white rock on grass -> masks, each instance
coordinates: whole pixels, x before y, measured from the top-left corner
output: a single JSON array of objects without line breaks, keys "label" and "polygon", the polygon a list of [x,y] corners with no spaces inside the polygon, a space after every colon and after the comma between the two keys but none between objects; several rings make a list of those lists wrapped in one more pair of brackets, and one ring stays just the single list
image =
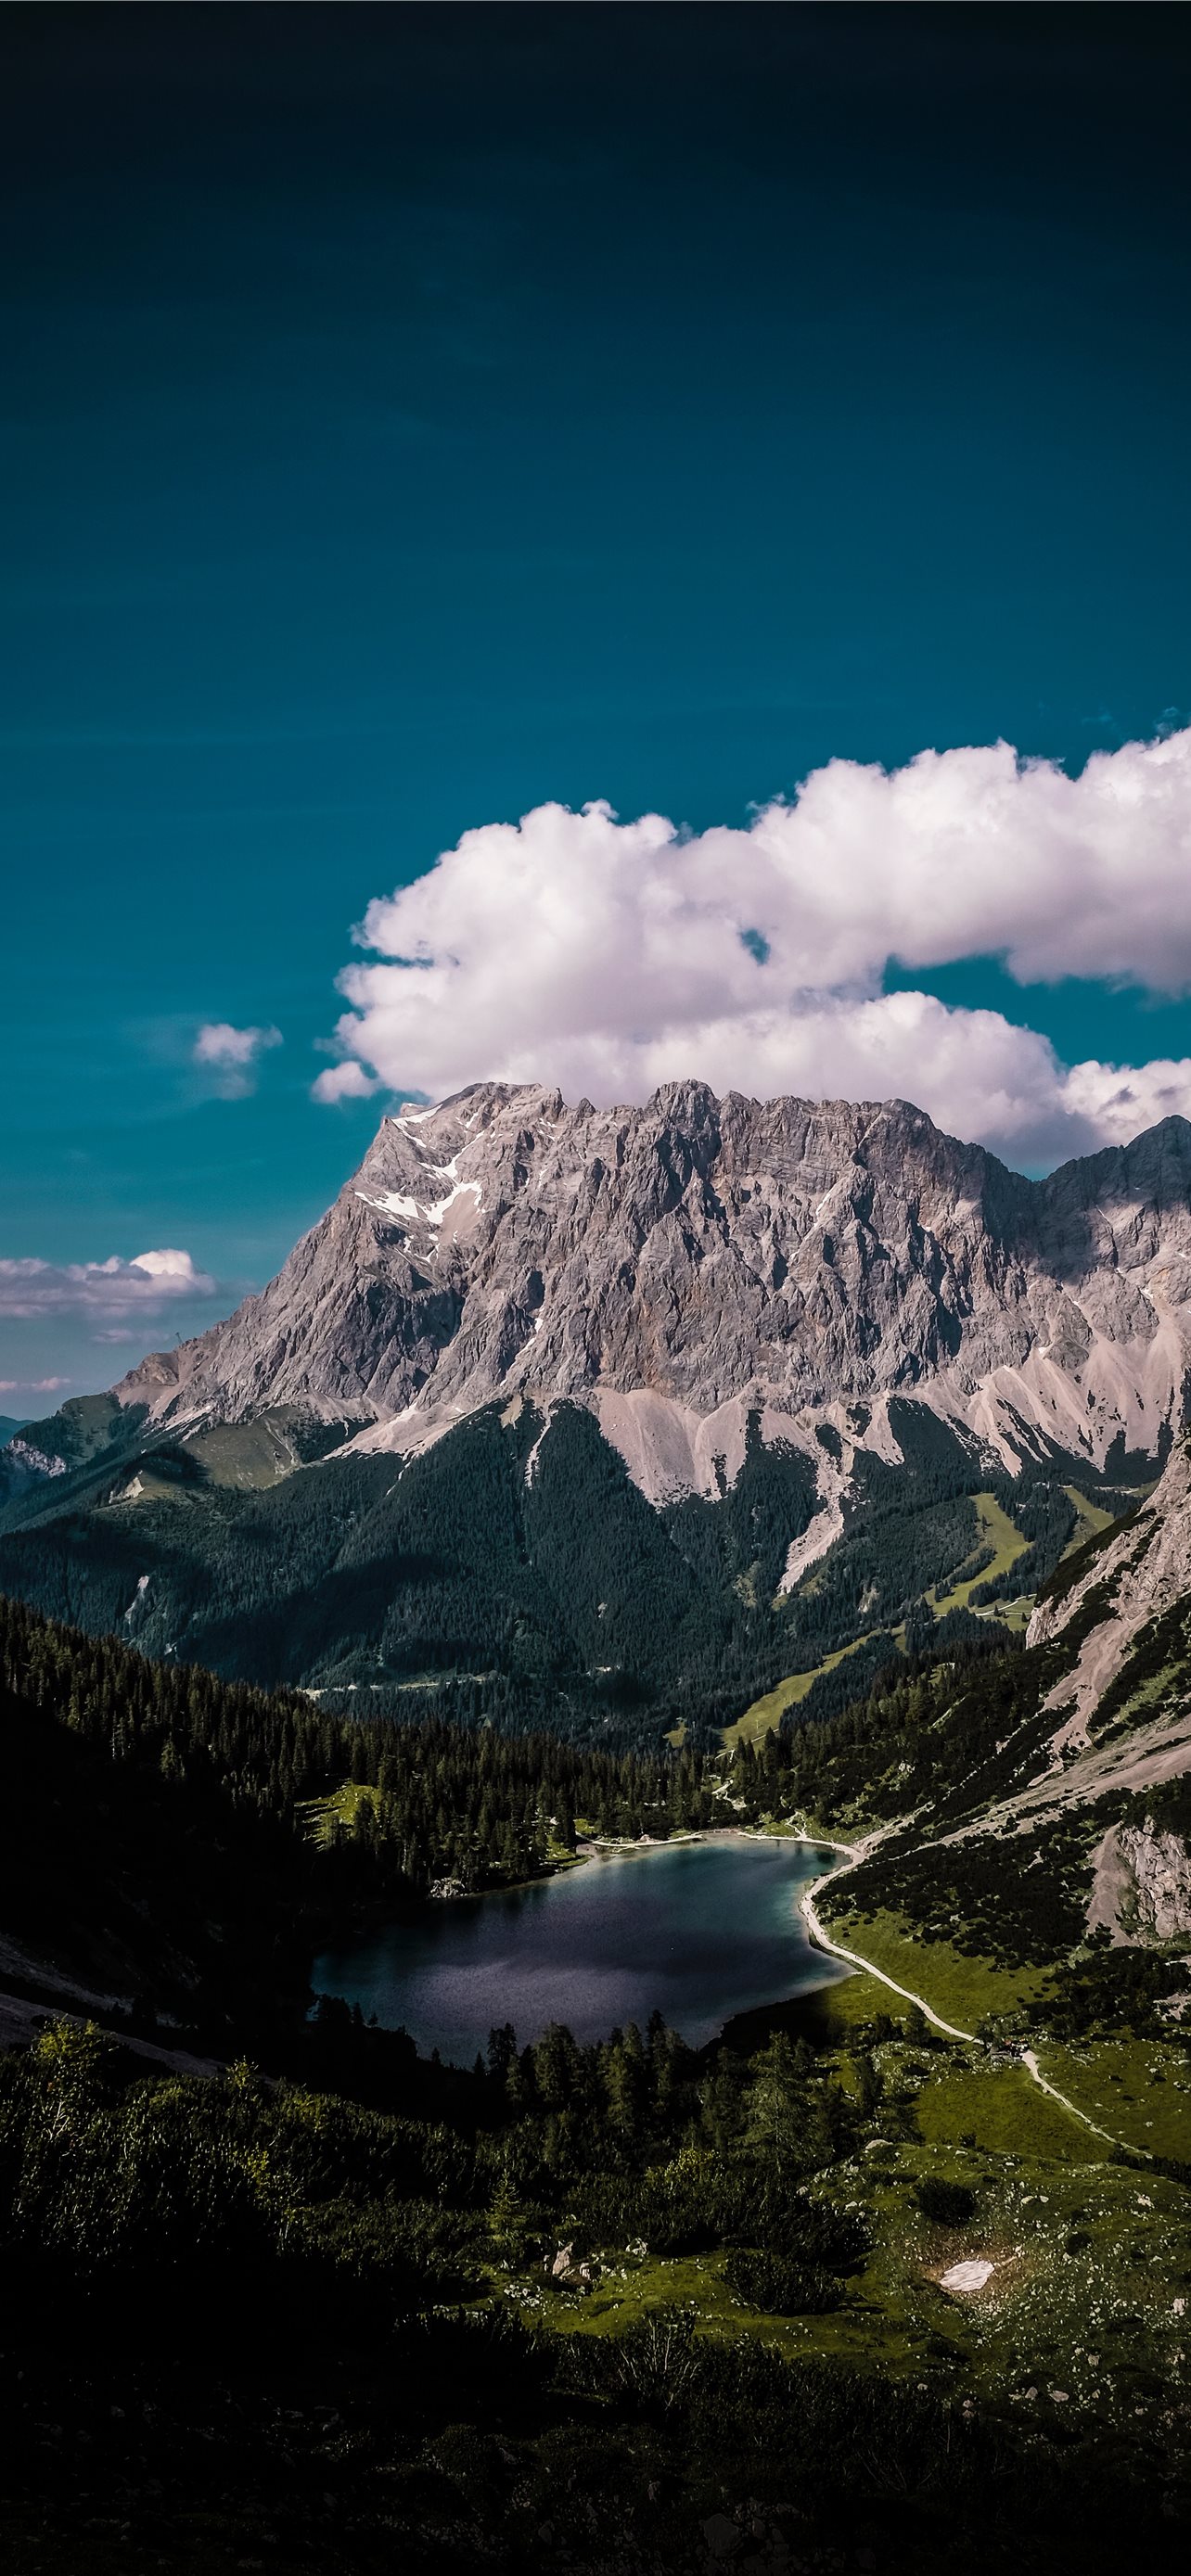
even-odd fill
[{"label": "white rock on grass", "polygon": [[970,2294],[980,2291],[991,2277],[996,2267],[992,2260],[978,2258],[961,2261],[951,2266],[941,2277],[940,2286],[949,2291]]}]

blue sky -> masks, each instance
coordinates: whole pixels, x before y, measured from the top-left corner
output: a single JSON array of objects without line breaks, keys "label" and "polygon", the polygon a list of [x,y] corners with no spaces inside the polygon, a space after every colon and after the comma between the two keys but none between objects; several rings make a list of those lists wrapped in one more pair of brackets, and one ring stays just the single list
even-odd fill
[{"label": "blue sky", "polygon": [[[45,1412],[41,1380],[91,1387],[268,1276],[362,1151],[386,1094],[320,1107],[310,1095],[340,1014],[353,923],[471,832],[554,802],[736,830],[831,759],[899,766],[932,749],[997,742],[1067,767],[1191,722],[1186,21],[1180,11],[1081,9],[48,10],[6,12],[3,475],[4,1120],[0,1260],[27,1263],[0,1314],[0,1411]],[[1191,1057],[1186,978],[1156,991],[1151,967],[1013,977],[989,954],[888,968],[884,985],[990,1011],[1049,1037],[1065,1064]],[[193,1060],[208,1023],[281,1032],[246,1071]],[[192,1262],[161,1293],[86,1266],[182,1247]],[[398,1027],[369,1062],[399,1089],[425,1080]]]}]

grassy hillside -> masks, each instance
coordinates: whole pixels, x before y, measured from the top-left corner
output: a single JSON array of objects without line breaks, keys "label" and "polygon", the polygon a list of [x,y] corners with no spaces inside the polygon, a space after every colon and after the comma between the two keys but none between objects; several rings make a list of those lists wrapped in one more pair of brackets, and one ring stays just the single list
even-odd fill
[{"label": "grassy hillside", "polygon": [[[1111,2159],[1016,2069],[936,2040],[897,2012],[841,2013],[836,2028],[692,2054],[658,2022],[583,2050],[557,2029],[527,2050],[496,2031],[486,2067],[426,2112],[414,2062],[396,2060],[385,2111],[322,2090],[270,2086],[243,2064],[214,2079],[147,2076],[87,2033],[51,2028],[25,2060],[0,2060],[0,2248],[22,2373],[3,2376],[12,2465],[0,2478],[0,2539],[12,2564],[55,2576],[109,2576],[184,2563],[212,2576],[256,2559],[284,2570],[489,2565],[499,2570],[698,2571],[749,2543],[761,2565],[1007,2571],[1167,2563],[1188,2534],[1188,2426],[1176,2384],[1184,2330],[1170,2284],[1191,2276],[1191,2197],[1182,2182]],[[53,2475],[40,2444],[53,2423]]]},{"label": "grassy hillside", "polygon": [[723,1743],[727,1752],[733,1752],[741,1742],[757,1743],[777,1728],[787,1711],[797,1707],[807,1699],[816,1682],[836,1669],[844,1659],[855,1654],[861,1641],[857,1640],[827,1656],[816,1666],[788,1677],[753,1703],[735,1723],[724,1730]]}]

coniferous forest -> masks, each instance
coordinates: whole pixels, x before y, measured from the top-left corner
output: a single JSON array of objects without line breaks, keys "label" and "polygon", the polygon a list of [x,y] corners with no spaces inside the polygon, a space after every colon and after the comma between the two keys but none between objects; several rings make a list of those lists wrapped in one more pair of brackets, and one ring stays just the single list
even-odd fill
[{"label": "coniferous forest", "polygon": [[660,1835],[709,1820],[705,1764],[698,1753],[611,1754],[542,1737],[435,1719],[402,1727],[323,1713],[308,1696],[229,1684],[198,1668],[151,1663],[117,1640],[59,1628],[23,1605],[0,1600],[0,1690],[9,1794],[0,1813],[6,1930],[35,1946],[46,1942],[81,1975],[138,1990],[143,1982],[191,2022],[213,2007],[223,2020],[256,1987],[263,2007],[279,1973],[299,1992],[320,1926],[387,1913],[445,1880],[465,1891],[519,1881],[574,1851],[577,1818],[598,1835]]},{"label": "coniferous forest", "polygon": [[[310,2011],[309,1958],[329,1926],[385,1918],[443,1880],[478,1888],[565,1863],[582,1838],[833,1811],[891,1772],[933,1763],[939,1789],[1026,1704],[1030,1659],[956,1629],[944,1658],[889,1654],[853,1693],[720,1762],[682,1749],[617,1755],[487,1726],[344,1719],[299,1693],[264,1693],[53,1624],[8,1602],[0,1606],[0,1701],[9,1795],[0,1814],[7,2001],[27,2045],[0,2057],[0,2235],[5,2277],[3,2534],[13,2564],[61,2576],[170,2565],[454,2569],[702,2570],[723,2557],[827,2571],[852,2563],[921,2571],[1063,2565],[1074,2540],[1091,2570],[1167,2544],[1181,2491],[1173,2454],[1157,2468],[1149,2430],[1025,2422],[983,2396],[983,2364],[900,2279],[906,2230],[943,2262],[982,2203],[1000,2204],[1022,2159],[931,2149],[931,2103],[955,2076],[921,2015],[872,2007],[834,2023],[814,1998],[747,2019],[698,2052],[654,2018],[582,2047],[560,2026],[531,2040],[498,2026],[474,2069],[444,2068],[332,1999]],[[982,1883],[933,1882],[945,1919],[963,1902],[985,1949],[1052,1963],[1055,2029],[1153,2028],[1177,1976],[1068,1965],[1063,1875],[1082,1855],[1044,1854],[1058,1912],[1021,1915]],[[1181,2183],[1168,2164],[1163,2216],[1174,2262],[1191,2260]],[[1138,2181],[1123,2166],[1098,2223],[1127,2208]],[[895,1844],[873,1901],[899,1902]],[[72,2002],[64,2020],[44,1979],[52,1959]]]}]

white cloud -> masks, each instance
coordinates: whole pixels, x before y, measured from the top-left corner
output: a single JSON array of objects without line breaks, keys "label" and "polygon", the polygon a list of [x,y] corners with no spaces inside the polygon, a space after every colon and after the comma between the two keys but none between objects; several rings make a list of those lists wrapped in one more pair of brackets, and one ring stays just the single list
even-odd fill
[{"label": "white cloud", "polygon": [[898,772],[837,760],[809,776],[791,802],[767,805],[746,828],[715,827],[692,836],[656,814],[621,824],[604,803],[573,812],[556,805],[471,831],[419,881],[371,904],[356,939],[375,955],[346,969],[340,984],[351,1006],[335,1033],[346,1059],[315,1082],[319,1100],[363,1097],[376,1081],[438,1097],[482,1077],[557,1081],[569,1097],[642,1099],[660,1080],[696,1074],[722,1089],[915,1099],[944,1125],[1035,1160],[1119,1138],[1174,1108],[1191,1115],[1191,1060],[1132,1068],[1061,1065],[1044,1037],[995,1013],[950,1010],[922,993],[881,993],[889,957],[913,970],[996,952],[1019,981],[1082,975],[1174,994],[1191,988],[1191,729],[1094,757],[1075,780],[1051,763],[1021,761],[1009,745],[923,753]]},{"label": "white cloud", "polygon": [[58,1266],[35,1258],[0,1259],[0,1316],[27,1320],[50,1316],[113,1317],[157,1313],[181,1298],[204,1298],[218,1294],[216,1281],[196,1267],[189,1252],[169,1248],[148,1251],[127,1262],[114,1255],[106,1261]]},{"label": "white cloud", "polygon": [[254,1087],[254,1070],[260,1054],[284,1043],[277,1027],[237,1027],[229,1023],[207,1023],[200,1026],[193,1049],[193,1061],[218,1077],[217,1087],[224,1098],[246,1097]]},{"label": "white cloud", "polygon": [[42,1393],[57,1392],[72,1382],[66,1376],[47,1376],[38,1379],[24,1380],[0,1378],[0,1394],[19,1393]]},{"label": "white cloud", "polygon": [[195,1289],[203,1276],[197,1272],[191,1256],[187,1251],[171,1248],[147,1251],[132,1258],[130,1267],[163,1284],[163,1293],[178,1293],[183,1289]]},{"label": "white cloud", "polygon": [[312,1086],[312,1097],[323,1105],[330,1105],[370,1096],[381,1086],[378,1077],[367,1073],[359,1061],[349,1058],[319,1074]]},{"label": "white cloud", "polygon": [[1104,1142],[1122,1143],[1171,1114],[1191,1118],[1191,1060],[1158,1059],[1136,1068],[1115,1067],[1092,1059],[1074,1067],[1064,1076],[1063,1099],[1070,1114],[1085,1118]]}]

